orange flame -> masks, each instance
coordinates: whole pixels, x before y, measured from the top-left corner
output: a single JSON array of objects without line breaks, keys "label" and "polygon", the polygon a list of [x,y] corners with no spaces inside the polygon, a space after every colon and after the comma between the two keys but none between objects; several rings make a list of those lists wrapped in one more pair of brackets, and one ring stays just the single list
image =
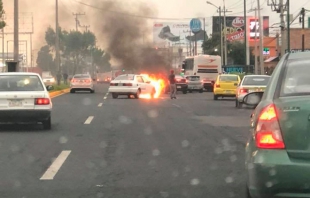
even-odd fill
[{"label": "orange flame", "polygon": [[[161,94],[162,93],[165,86],[165,83],[163,79],[157,78],[152,76],[151,78],[148,74],[140,74],[143,76],[149,81],[150,81],[150,84],[154,86],[156,92],[154,96],[154,98],[158,98]],[[140,98],[151,99],[151,94],[140,94]]]}]

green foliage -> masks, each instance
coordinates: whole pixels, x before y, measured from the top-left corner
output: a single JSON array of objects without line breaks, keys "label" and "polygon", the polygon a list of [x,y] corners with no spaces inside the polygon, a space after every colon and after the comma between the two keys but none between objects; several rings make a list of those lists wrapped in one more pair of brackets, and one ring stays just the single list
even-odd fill
[{"label": "green foliage", "polygon": [[3,2],[4,1],[0,0],[0,16],[1,20],[0,21],[0,29],[3,29],[6,25],[5,21],[3,20],[3,16],[5,13],[5,11],[3,9]]},{"label": "green foliage", "polygon": [[69,84],[61,84],[59,85],[55,84],[53,85],[54,89],[49,91],[50,92],[58,91],[69,88]]},{"label": "green foliage", "polygon": [[50,49],[48,45],[44,45],[46,46],[41,47],[40,52],[39,50],[36,62],[38,66],[39,67],[44,71],[51,71],[54,75],[56,72],[54,65],[53,57],[51,53],[50,54]]}]

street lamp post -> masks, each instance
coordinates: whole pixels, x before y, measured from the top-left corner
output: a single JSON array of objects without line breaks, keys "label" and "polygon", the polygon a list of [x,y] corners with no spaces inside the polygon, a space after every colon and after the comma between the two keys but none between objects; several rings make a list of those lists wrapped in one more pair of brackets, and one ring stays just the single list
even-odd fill
[{"label": "street lamp post", "polygon": [[206,3],[211,5],[217,8],[219,13],[220,30],[220,45],[219,49],[220,47],[221,59],[221,65],[223,65],[223,43],[222,28],[222,23],[221,10],[221,6],[219,6],[219,7],[215,5],[209,1],[206,1]]}]

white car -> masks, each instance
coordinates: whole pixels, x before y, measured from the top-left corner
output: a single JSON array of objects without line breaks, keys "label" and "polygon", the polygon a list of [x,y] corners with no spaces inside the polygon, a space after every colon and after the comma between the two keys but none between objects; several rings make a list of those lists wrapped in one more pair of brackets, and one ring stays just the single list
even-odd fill
[{"label": "white car", "polygon": [[0,73],[0,123],[42,123],[44,129],[51,129],[51,120],[52,102],[50,97],[48,91],[53,89],[53,86],[49,85],[46,88],[41,77],[36,73],[10,72],[8,73]]},{"label": "white car", "polygon": [[55,83],[55,78],[51,76],[46,76],[48,77],[44,77],[42,78],[45,85],[51,85]]},{"label": "white car", "polygon": [[75,74],[71,80],[70,87],[70,93],[75,93],[75,91],[91,91],[89,92],[93,93],[95,92],[94,85],[93,81],[90,75],[88,74]]},{"label": "white car", "polygon": [[125,75],[120,75],[110,82],[109,93],[111,93],[113,98],[115,99],[116,98],[120,95],[127,95],[129,99],[132,94],[135,98],[139,98],[140,94],[150,94],[152,98],[153,98],[156,92],[155,88],[145,77],[141,75],[131,74],[123,74]]}]

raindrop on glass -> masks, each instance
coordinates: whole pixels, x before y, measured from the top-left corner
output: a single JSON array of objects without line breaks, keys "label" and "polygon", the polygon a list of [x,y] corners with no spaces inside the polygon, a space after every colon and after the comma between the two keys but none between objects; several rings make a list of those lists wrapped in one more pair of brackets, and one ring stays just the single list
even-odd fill
[{"label": "raindrop on glass", "polygon": [[189,146],[189,141],[187,140],[183,140],[182,143],[182,147],[185,148]]},{"label": "raindrop on glass", "polygon": [[64,144],[68,142],[68,138],[64,136],[63,136],[59,138],[59,143]]},{"label": "raindrop on glass", "polygon": [[266,182],[266,187],[270,188],[271,187],[273,186],[273,183],[269,181],[270,182]]},{"label": "raindrop on glass", "polygon": [[217,154],[221,154],[223,152],[222,148],[219,147],[215,149],[215,153]]},{"label": "raindrop on glass", "polygon": [[173,177],[178,177],[179,175],[178,171],[173,171],[172,174]]},{"label": "raindrop on glass", "polygon": [[148,110],[148,115],[150,118],[154,118],[158,117],[158,112],[155,110],[150,110],[149,112]]},{"label": "raindrop on glass", "polygon": [[157,156],[160,155],[160,151],[158,149],[154,149],[152,153],[153,156]]},{"label": "raindrop on glass", "polygon": [[124,116],[120,116],[119,119],[120,123],[125,124],[131,124],[132,122],[128,117]]},{"label": "raindrop on glass", "polygon": [[275,169],[271,169],[269,172],[270,176],[272,176],[276,175],[276,170]]},{"label": "raindrop on glass", "polygon": [[235,162],[237,160],[237,156],[235,155],[234,155],[230,156],[230,158],[231,162]]},{"label": "raindrop on glass", "polygon": [[103,198],[104,196],[105,195],[101,192],[99,193],[97,193],[97,198]]},{"label": "raindrop on glass", "polygon": [[199,179],[195,178],[196,179],[192,179],[190,182],[191,185],[198,185],[200,183]]},{"label": "raindrop on glass", "polygon": [[232,177],[226,177],[225,180],[226,183],[232,183],[234,181]]},{"label": "raindrop on glass", "polygon": [[108,146],[106,142],[105,141],[101,141],[99,147],[102,148],[106,148]]},{"label": "raindrop on glass", "polygon": [[144,133],[147,135],[151,135],[152,133],[152,129],[149,127],[148,127],[144,129]]}]

